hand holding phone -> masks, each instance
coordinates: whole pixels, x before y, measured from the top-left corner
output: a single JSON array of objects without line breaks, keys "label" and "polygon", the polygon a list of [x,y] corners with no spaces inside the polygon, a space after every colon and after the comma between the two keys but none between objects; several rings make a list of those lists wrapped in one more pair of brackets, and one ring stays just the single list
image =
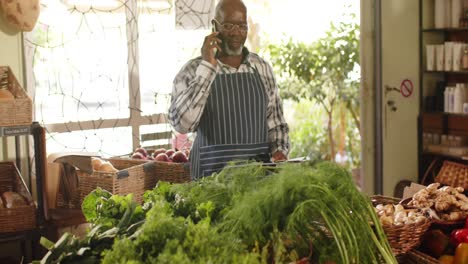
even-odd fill
[{"label": "hand holding phone", "polygon": [[[216,29],[216,24],[214,20],[211,21],[212,25],[212,33],[214,33],[218,32]],[[215,57],[217,58],[218,56],[218,52],[216,48],[214,48]]]},{"label": "hand holding phone", "polygon": [[216,22],[212,21],[212,32],[210,35],[206,36],[201,51],[202,55],[202,59],[206,61],[211,63],[213,65],[217,65],[217,59],[216,61],[217,54],[221,49],[219,45],[221,43],[221,39],[217,36],[220,34],[216,30],[215,23]]}]

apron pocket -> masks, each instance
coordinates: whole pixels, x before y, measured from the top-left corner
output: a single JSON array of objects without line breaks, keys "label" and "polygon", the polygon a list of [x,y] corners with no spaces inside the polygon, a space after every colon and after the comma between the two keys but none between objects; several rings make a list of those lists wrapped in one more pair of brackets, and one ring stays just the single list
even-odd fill
[{"label": "apron pocket", "polygon": [[229,144],[215,145],[200,147],[200,168],[203,178],[221,170],[228,162],[236,160],[254,160],[262,162],[270,162],[269,146],[268,143],[258,143],[254,144]]}]

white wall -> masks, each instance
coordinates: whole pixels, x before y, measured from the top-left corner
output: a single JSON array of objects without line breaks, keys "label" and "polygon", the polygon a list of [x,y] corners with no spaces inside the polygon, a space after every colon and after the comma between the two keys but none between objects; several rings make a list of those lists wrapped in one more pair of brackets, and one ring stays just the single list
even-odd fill
[{"label": "white wall", "polygon": [[21,84],[23,81],[23,72],[22,68],[23,64],[22,53],[22,36],[21,32],[15,31],[8,27],[6,23],[0,15],[0,65],[6,65],[10,66],[20,82]]},{"label": "white wall", "polygon": [[[390,1],[382,0],[382,86],[383,92],[382,99],[383,103],[382,110],[383,134],[383,150],[384,195],[393,195],[395,185],[402,179],[417,181],[418,176],[417,135],[417,121],[419,110],[419,0],[394,0]],[[389,86],[400,89],[401,84],[406,78],[413,83],[413,94],[407,98],[398,92],[393,91],[387,93],[385,86]],[[397,110],[393,112],[387,102],[394,101]]]},{"label": "white wall", "polygon": [[[417,118],[419,111],[419,5],[418,0],[395,0],[389,1],[381,0],[382,6],[382,92],[383,154],[383,194],[393,196],[395,186],[400,180],[405,179],[416,181],[418,173],[417,140]],[[375,98],[374,40],[375,36],[374,23],[374,0],[361,0],[361,65],[362,79],[361,88],[362,111],[361,115],[363,133],[362,137],[363,155],[362,172],[364,176],[364,192],[374,194],[374,168],[375,156],[374,139]],[[414,83],[414,92],[408,99],[397,92],[385,93],[385,84],[399,89],[401,81],[409,79]],[[394,113],[386,103],[390,100],[394,101],[397,109]]]}]

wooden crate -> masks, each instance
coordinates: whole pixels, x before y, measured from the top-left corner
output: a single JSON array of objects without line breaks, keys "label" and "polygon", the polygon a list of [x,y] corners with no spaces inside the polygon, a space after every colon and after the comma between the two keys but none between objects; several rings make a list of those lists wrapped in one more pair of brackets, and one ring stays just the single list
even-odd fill
[{"label": "wooden crate", "polygon": [[15,232],[33,229],[36,227],[36,208],[32,198],[16,166],[13,162],[0,162],[0,194],[8,191],[12,191],[20,194],[27,199],[28,205],[23,207],[9,208],[0,208],[0,233]]},{"label": "wooden crate", "polygon": [[22,88],[17,79],[12,72],[11,68],[7,66],[0,66],[0,89],[6,89],[12,93],[16,98],[12,100],[10,99],[0,99],[0,126],[9,126],[30,125],[32,122],[32,99],[27,95],[26,91]]}]

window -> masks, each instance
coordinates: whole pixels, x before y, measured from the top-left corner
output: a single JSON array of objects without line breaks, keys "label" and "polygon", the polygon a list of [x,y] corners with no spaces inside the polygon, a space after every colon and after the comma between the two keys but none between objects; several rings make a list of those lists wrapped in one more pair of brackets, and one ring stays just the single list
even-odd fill
[{"label": "window", "polygon": [[[178,0],[175,4],[170,0],[42,0],[41,13],[38,23],[33,31],[25,34],[25,51],[28,85],[28,90],[33,91],[35,102],[35,119],[42,123],[48,131],[47,144],[48,152],[71,151],[97,152],[106,156],[116,156],[130,153],[137,146],[169,145],[171,128],[166,117],[172,86],[172,80],[182,65],[189,59],[199,54],[200,42],[209,31],[209,20],[214,8],[214,2],[210,0]],[[140,143],[142,138],[151,139]]]}]

